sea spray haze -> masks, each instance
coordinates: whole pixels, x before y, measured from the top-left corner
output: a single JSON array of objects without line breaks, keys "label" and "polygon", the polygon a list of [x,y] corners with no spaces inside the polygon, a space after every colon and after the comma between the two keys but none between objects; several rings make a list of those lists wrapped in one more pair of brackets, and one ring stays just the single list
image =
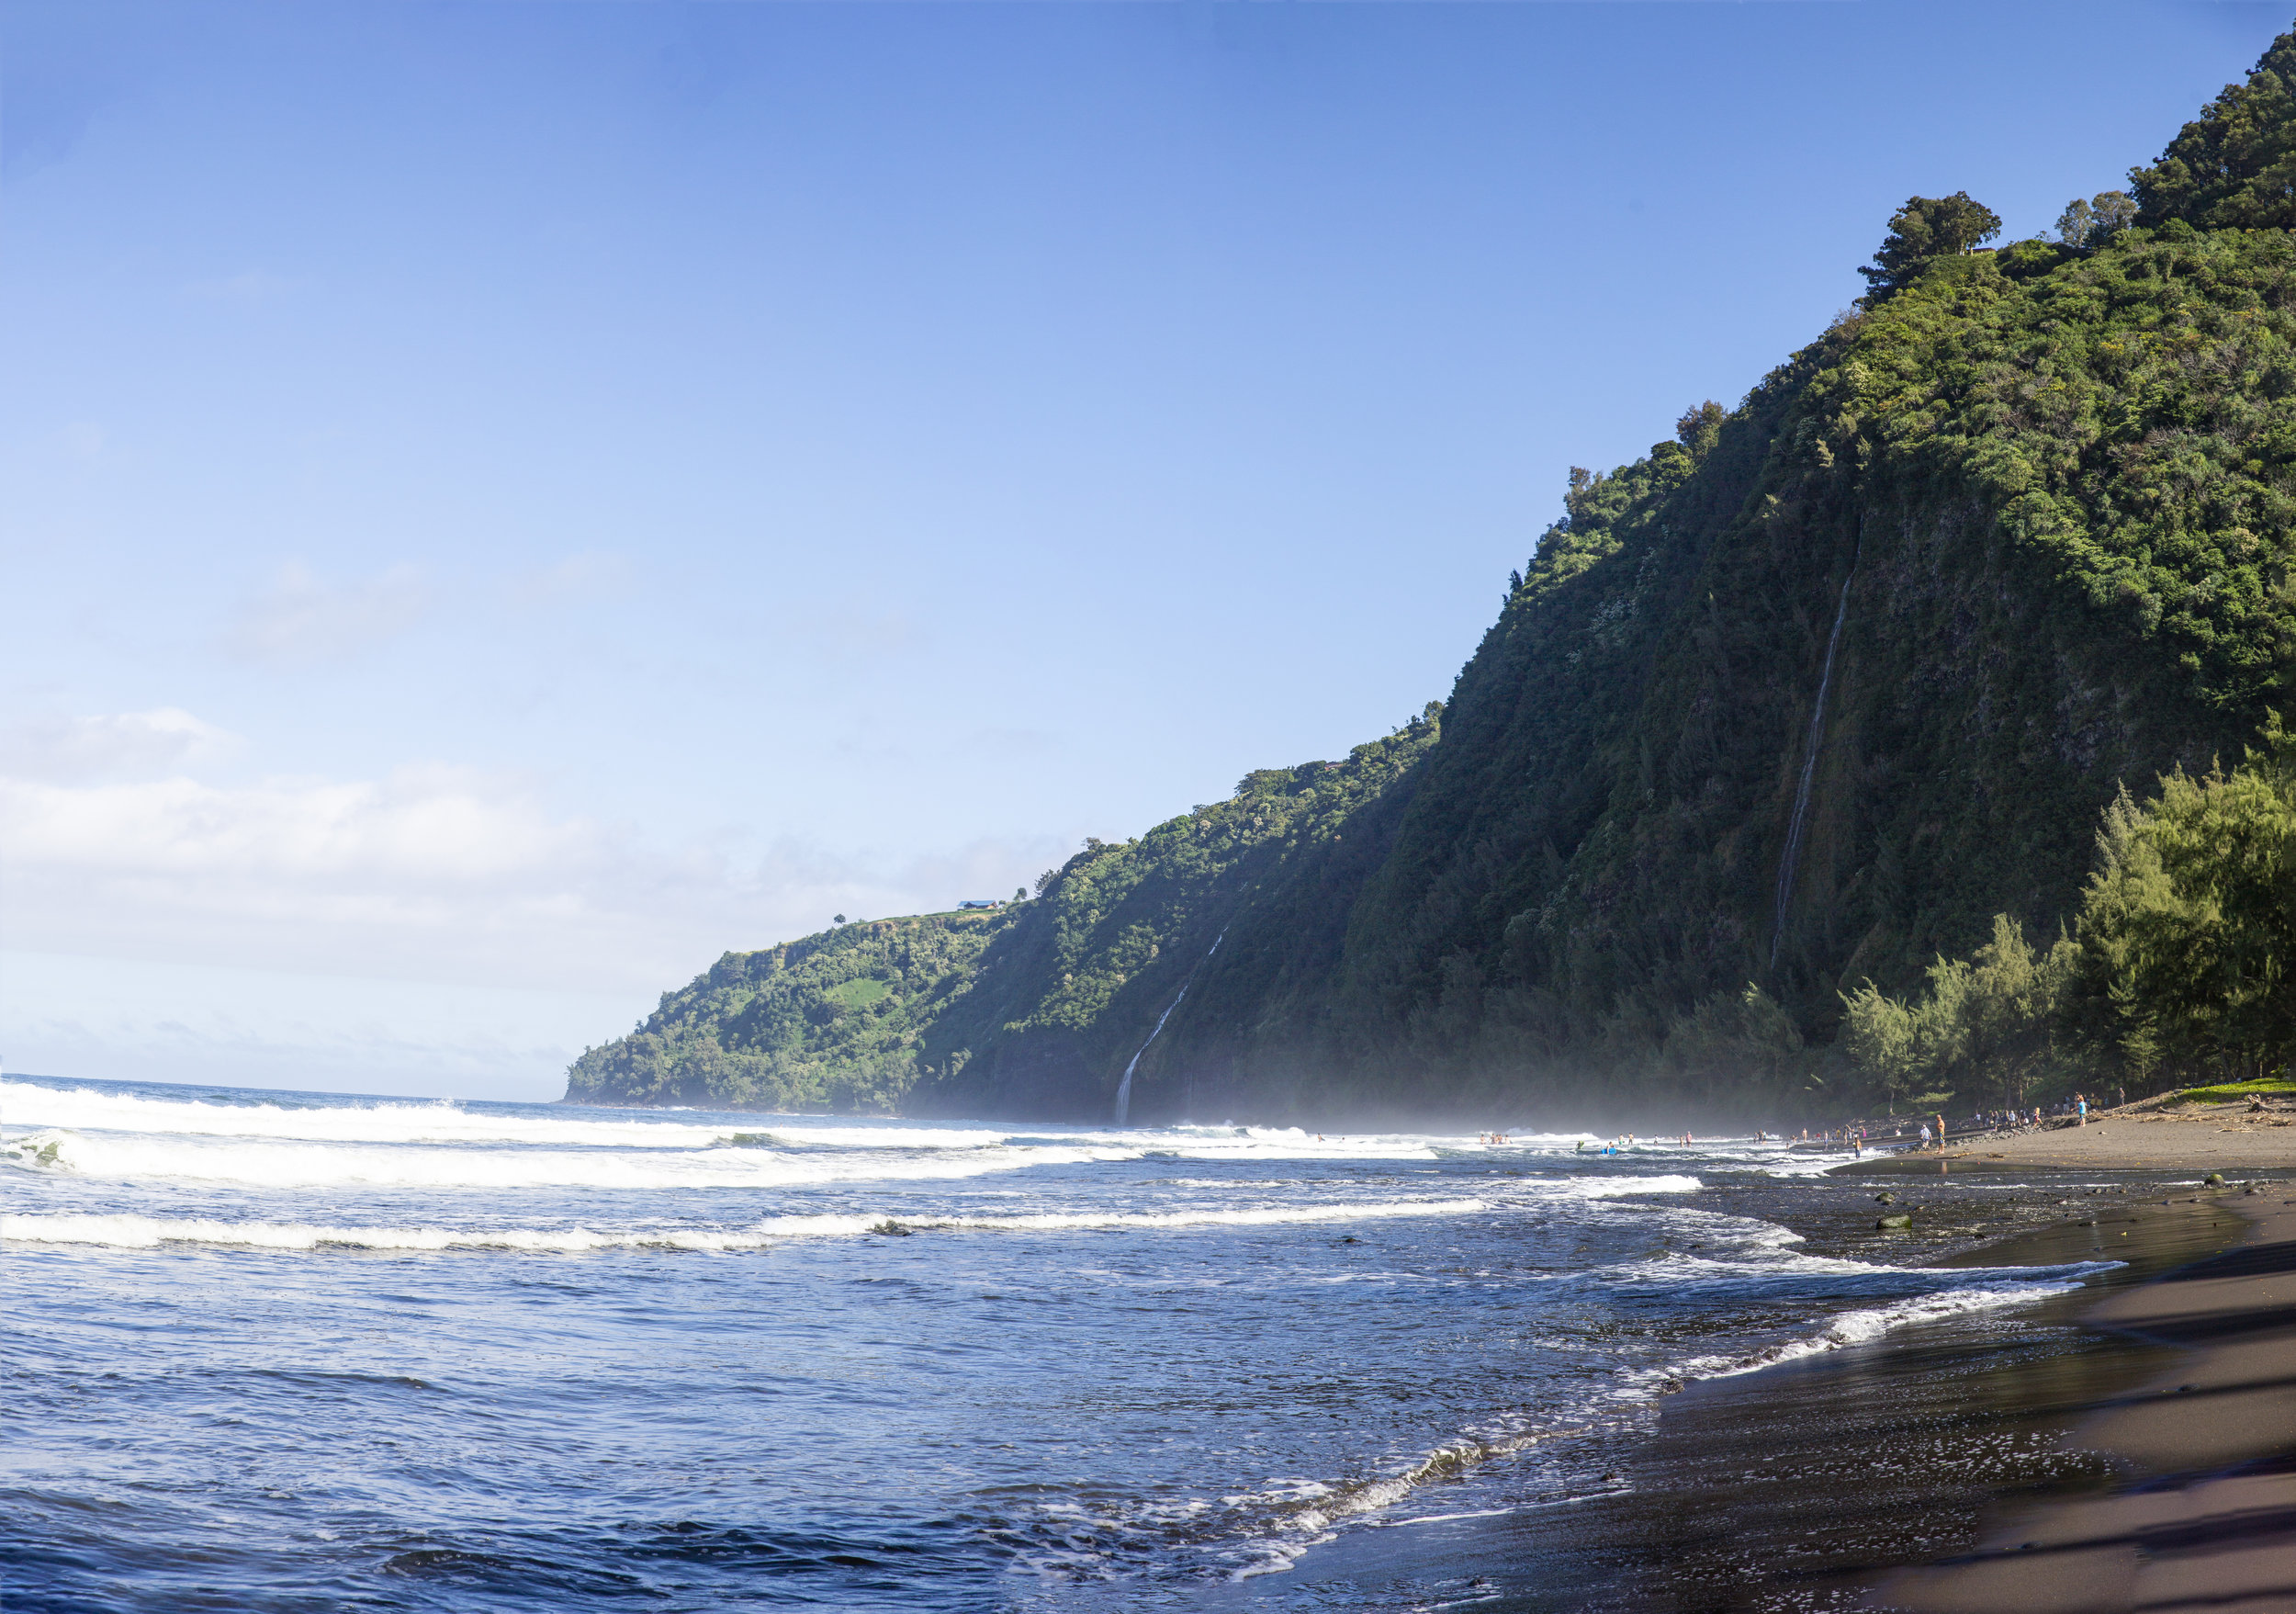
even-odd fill
[{"label": "sea spray haze", "polygon": [[1271,1128],[1071,1129],[481,1103],[418,1103],[271,1092],[12,1079],[0,1087],[16,1393],[5,1570],[11,1609],[560,1610],[618,1598],[695,1612],[745,1600],[879,1609],[1119,1608],[1249,1581],[1263,1607],[1329,1608],[1328,1592],[1256,1577],[1351,1529],[1601,1493],[1619,1438],[1645,1428],[1669,1386],[1955,1320],[2020,1337],[2020,1305],[2079,1283],[2089,1268],[1911,1270],[1885,1264],[1896,1243],[1812,1254],[1775,1213],[1843,1202],[1863,1226],[1863,1193],[1810,1174],[1835,1160],[1740,1141],[1581,1154],[1573,1135],[1324,1134]]}]

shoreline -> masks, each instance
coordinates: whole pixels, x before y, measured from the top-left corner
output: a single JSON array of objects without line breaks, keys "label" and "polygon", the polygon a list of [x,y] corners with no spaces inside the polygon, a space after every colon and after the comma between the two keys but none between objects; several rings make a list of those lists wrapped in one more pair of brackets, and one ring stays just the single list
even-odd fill
[{"label": "shoreline", "polygon": [[[2141,1166],[1990,1159],[1967,1171],[1970,1191],[1929,1196],[1938,1215],[1912,1239],[1867,1232],[1836,1203],[1823,1220],[1797,1222],[1811,1251],[1923,1268],[2063,1267],[2090,1260],[2121,1263],[2069,1292],[1979,1318],[1909,1325],[1872,1342],[1690,1384],[1661,1402],[1654,1428],[1606,1462],[1616,1488],[1472,1517],[1397,1520],[1311,1550],[1289,1576],[1337,1609],[1468,1603],[1503,1614],[1719,1614],[1725,1610],[1899,1610],[1906,1614],[2074,1614],[2115,1608],[2296,1608],[2296,1473],[2218,1473],[2296,1453],[2296,1179],[2256,1194],[2192,1183],[2217,1164],[2153,1157]],[[2281,1564],[2279,1601],[2178,1601],[2242,1553]],[[1887,1157],[1851,1163],[1825,1175],[1881,1192],[1915,1191]],[[2159,1542],[2200,1543],[2145,1558],[2142,1589],[2117,1595],[2104,1582]],[[2257,1319],[2256,1281],[2277,1273],[2281,1288],[2282,1332]],[[2009,1171],[2035,1190],[1976,1210]],[[2178,1422],[2213,1402],[2227,1410],[2193,1434]],[[2073,1561],[2094,1561],[2078,1586],[2051,1602]],[[2237,1358],[2192,1357],[2230,1329]],[[1215,1606],[1262,1606],[1248,1591]]]},{"label": "shoreline", "polygon": [[[2251,1218],[2237,1209],[2296,1197],[2296,1183],[2265,1195],[2161,1181],[2196,1168],[2155,1160],[2092,1197],[2070,1191],[2098,1186],[2089,1162],[1985,1162],[2052,1191],[2051,1219],[2009,1227],[1911,1264],[1942,1268],[2059,1267],[2088,1259],[2123,1262],[2073,1292],[1973,1326],[1911,1326],[1865,1346],[1739,1378],[1695,1383],[1668,1404],[1636,1471],[1653,1495],[1642,1530],[1642,1584],[1619,1609],[1858,1609],[1908,1614],[2088,1614],[2106,1608],[2180,1605],[2096,1600],[2094,1585],[2060,1603],[2037,1592],[2055,1570],[2020,1563],[2032,1578],[2011,1588],[1970,1580],[1972,1562],[1990,1569],[2000,1551],[2029,1559],[2030,1512],[2118,1495],[2155,1476],[2121,1450],[2102,1417],[2199,1380],[2200,1370],[2161,1328],[2134,1326],[2184,1275],[2244,1250]],[[1828,1175],[1854,1178],[1869,1160]],[[1867,1181],[1903,1180],[1885,1168]]]},{"label": "shoreline", "polygon": [[2296,1608],[2296,1183],[2277,1182],[2257,1190],[2225,1189],[2211,1199],[2250,1225],[2222,1251],[2090,1305],[2081,1321],[2140,1348],[2169,1352],[2159,1371],[2084,1416],[2066,1439],[2113,1462],[2115,1482],[2087,1496],[1998,1501],[1975,1550],[1886,1577],[1867,1606],[1918,1614],[1985,1614],[2012,1607],[2023,1614],[2089,1614],[2090,1610],[2198,1608],[2264,1612]]}]

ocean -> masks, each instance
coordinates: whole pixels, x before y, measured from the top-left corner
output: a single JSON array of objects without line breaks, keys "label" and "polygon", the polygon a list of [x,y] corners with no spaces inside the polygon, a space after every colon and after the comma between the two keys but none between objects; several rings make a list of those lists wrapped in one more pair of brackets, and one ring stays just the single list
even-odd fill
[{"label": "ocean", "polygon": [[1923,1330],[2014,1336],[2033,1303],[2072,1292],[2110,1265],[1913,1267],[1912,1247],[1873,1234],[1869,1189],[1820,1175],[1844,1158],[1739,1138],[1655,1141],[1590,1154],[1583,1134],[1329,1134],[1227,1124],[1127,1129],[589,1108],[15,1078],[0,1083],[8,1287],[6,1502],[0,1586],[9,1610],[102,1610],[1038,1609],[1353,1607],[1316,1569],[1318,1555],[1371,1533],[1570,1506],[1608,1494],[1671,1391]]}]

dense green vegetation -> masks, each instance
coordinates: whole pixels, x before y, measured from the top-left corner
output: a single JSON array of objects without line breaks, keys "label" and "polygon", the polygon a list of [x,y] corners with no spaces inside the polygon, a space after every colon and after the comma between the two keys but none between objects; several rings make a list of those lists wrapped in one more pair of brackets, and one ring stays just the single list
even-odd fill
[{"label": "dense green vegetation", "polygon": [[2278,38],[2243,84],[2230,85],[2179,132],[2157,164],[2132,170],[2130,179],[2139,205],[2138,222],[2155,227],[2177,220],[2199,229],[2286,229],[2296,225],[2296,33]]},{"label": "dense green vegetation", "polygon": [[651,1104],[702,1103],[773,1110],[891,1111],[914,1082],[924,1032],[971,988],[983,954],[1012,923],[1013,909],[980,914],[948,914],[856,923],[785,945],[746,954],[729,953],[682,991],[664,994],[658,1009],[625,1039],[586,1051],[570,1067],[568,1098],[580,1101]]},{"label": "dense green vegetation", "polygon": [[2123,796],[2107,811],[2098,869],[2088,885],[2073,936],[2079,951],[2064,996],[2063,1031],[2069,1044],[2092,1067],[2122,1070],[2149,1085],[2161,1075],[2259,1078],[2279,1069],[2296,1047],[2296,741],[2276,721],[2243,766],[2193,779],[2178,773],[2163,781],[2158,799],[2140,808]]},{"label": "dense green vegetation", "polygon": [[1991,940],[1967,962],[1938,958],[1927,971],[1926,992],[1910,1002],[1891,999],[1868,982],[1845,997],[1847,1010],[1840,1047],[1852,1094],[1868,1095],[1889,1107],[1918,1095],[1953,1097],[2016,1109],[2045,1092],[2051,1096],[2074,1071],[2056,1036],[2067,986],[2077,965],[2077,949],[2063,939],[2044,954],[2034,951],[2016,920],[1997,915]]},{"label": "dense green vegetation", "polygon": [[1199,807],[1130,842],[1097,841],[1041,879],[1036,898],[988,914],[949,914],[852,924],[782,947],[726,956],[621,1041],[584,1053],[572,1068],[568,1097],[577,1100],[870,1112],[912,1107],[1097,1117],[1108,1112],[1120,1070],[1231,921],[1262,897],[1263,887],[1290,888],[1301,872],[1332,863],[1361,811],[1396,785],[1437,737],[1439,708],[1431,706],[1385,739],[1356,748],[1347,759],[1249,773],[1230,800]]},{"label": "dense green vegetation", "polygon": [[2211,836],[2265,834],[2281,740],[2230,775],[2211,773],[2289,711],[2296,645],[2296,50],[2291,36],[2117,192],[2068,207],[2057,239],[1975,251],[1998,221],[1967,196],[1911,199],[1892,220],[1864,299],[1729,408],[1700,404],[1644,457],[1607,473],[1573,470],[1564,502],[1445,704],[1344,764],[1254,773],[1234,796],[1122,843],[1091,845],[922,995],[908,975],[827,964],[830,938],[795,944],[826,959],[763,1012],[691,988],[629,1043],[584,1056],[589,1092],[700,1090],[761,1102],[875,1103],[1051,1115],[1105,1115],[1123,1067],[1172,1010],[1138,1067],[1132,1114],[1311,1116],[1568,1105],[1575,1113],[1850,1108],[1882,1091],[2033,1090],[2077,1061],[2145,1082],[2261,1067],[2284,1057],[2286,887],[2204,874]]},{"label": "dense green vegetation", "polygon": [[[1401,827],[1395,861],[1367,888],[1313,1057],[1370,1098],[1597,1085],[1615,1096],[1827,1095],[1807,1048],[1832,1043],[1842,989],[1869,977],[1901,990],[1938,952],[1965,953],[2005,908],[2044,930],[2069,913],[2088,869],[2095,812],[2122,786],[2234,747],[2284,696],[2296,603],[2290,591],[2292,247],[2282,232],[2198,234],[2177,226],[2122,231],[2092,254],[2029,243],[2001,254],[1941,257],[1882,306],[1842,322],[1722,423],[1706,449],[1678,442],[1606,478],[1585,478],[1449,703],[1446,733]],[[1837,610],[1843,628],[1815,758],[1805,749]],[[1799,866],[1783,867],[1801,771],[1812,775]]]},{"label": "dense green vegetation", "polygon": [[2105,810],[2097,862],[2074,923],[2044,954],[2030,947],[2015,920],[1997,915],[1992,941],[1968,963],[1941,957],[1929,967],[1926,992],[1900,1002],[1867,983],[1848,997],[1844,1068],[1871,1089],[1893,1097],[1932,1087],[2016,1107],[2041,1089],[2054,1096],[2076,1085],[2108,1082],[2140,1094],[2222,1076],[2212,1094],[2264,1089],[2296,1048],[2296,741],[2275,722],[2244,765],[2195,778],[2173,773],[2142,807],[2123,794]]},{"label": "dense green vegetation", "polygon": [[[1867,307],[1873,306],[1910,284],[1936,257],[1966,254],[1998,235],[2003,226],[2000,217],[1962,191],[1944,198],[1913,197],[1891,218],[1888,231],[1871,264],[1858,269],[1868,283]],[[2085,218],[2083,240],[2094,226]]]}]

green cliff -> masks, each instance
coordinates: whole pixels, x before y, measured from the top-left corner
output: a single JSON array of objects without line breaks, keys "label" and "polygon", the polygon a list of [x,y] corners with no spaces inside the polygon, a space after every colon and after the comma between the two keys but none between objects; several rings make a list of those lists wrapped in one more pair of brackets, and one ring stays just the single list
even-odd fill
[{"label": "green cliff", "polygon": [[[578,1062],[570,1095],[1105,1117],[1134,1055],[1131,1118],[1471,1112],[1549,1099],[1624,1114],[1660,1101],[1719,1109],[1791,1090],[1851,1100],[1835,1051],[1845,992],[1909,989],[1936,954],[1978,948],[2003,912],[2043,934],[2069,917],[2093,863],[2100,808],[2171,770],[2234,757],[2288,701],[2296,638],[2296,236],[2294,45],[2287,38],[2133,180],[2133,198],[2099,198],[2065,241],[1970,252],[1991,216],[1964,197],[1908,204],[1863,303],[1763,380],[1736,410],[1693,409],[1645,458],[1573,486],[1446,703],[1341,764],[1252,774],[1232,799],[1073,859],[1034,901],[985,921],[897,920],[726,960],[626,1040]],[[1932,220],[1951,222],[1953,251],[1922,246]]]},{"label": "green cliff", "polygon": [[1268,909],[1321,938],[1311,955],[1335,959],[1343,939],[1346,892],[1377,860],[1378,809],[1437,739],[1435,706],[1384,739],[1356,748],[1345,761],[1254,772],[1228,801],[1201,807],[1123,844],[1095,841],[1041,881],[1037,898],[987,914],[943,914],[850,924],[780,947],[726,955],[623,1039],[586,1052],[571,1067],[568,1098],[575,1101],[864,1111],[918,1109],[1095,1119],[1111,1113],[1124,1066],[1239,915]]}]

